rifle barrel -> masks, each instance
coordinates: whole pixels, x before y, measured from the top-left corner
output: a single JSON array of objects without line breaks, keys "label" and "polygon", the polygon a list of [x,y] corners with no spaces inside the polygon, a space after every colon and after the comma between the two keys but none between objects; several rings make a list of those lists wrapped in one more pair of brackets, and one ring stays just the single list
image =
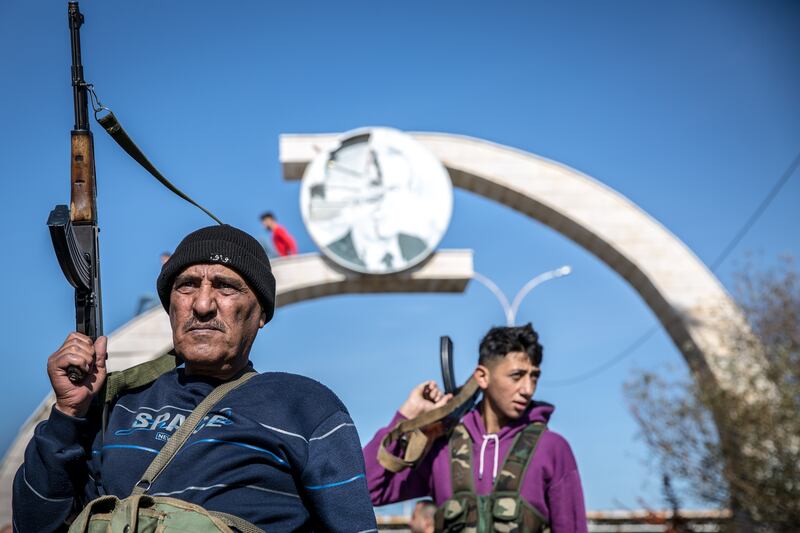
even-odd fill
[{"label": "rifle barrel", "polygon": [[71,68],[75,118],[74,130],[88,130],[89,128],[87,93],[83,73],[83,68],[81,60],[80,27],[83,24],[84,18],[80,12],[78,2],[71,2],[68,5],[68,17],[71,41],[72,59],[72,64]]}]

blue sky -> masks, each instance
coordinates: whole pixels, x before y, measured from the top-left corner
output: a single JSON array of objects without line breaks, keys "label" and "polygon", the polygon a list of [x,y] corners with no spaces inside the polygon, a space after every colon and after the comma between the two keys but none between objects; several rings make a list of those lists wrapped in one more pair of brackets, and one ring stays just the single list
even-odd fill
[{"label": "blue sky", "polygon": [[[704,263],[711,264],[800,150],[800,6],[795,2],[284,2],[102,2],[80,2],[87,21],[82,31],[85,74],[139,145],[169,178],[227,222],[262,237],[257,214],[271,208],[296,236],[302,253],[316,251],[300,219],[298,182],[283,182],[277,158],[280,133],[338,132],[369,125],[470,135],[522,149],[566,164],[597,179],[631,199],[684,241]],[[624,401],[622,385],[634,368],[686,370],[681,356],[662,330],[619,364],[591,379],[566,387],[547,382],[573,377],[616,355],[655,323],[654,315],[623,279],[585,250],[533,220],[471,193],[455,191],[453,218],[441,248],[473,248],[476,270],[493,279],[511,297],[531,276],[565,264],[573,265],[573,275],[540,286],[524,301],[517,319],[534,322],[545,346],[544,374],[537,397],[557,405],[551,427],[569,438],[578,459],[589,509],[663,505],[657,479]],[[0,422],[0,450],[6,450],[19,427],[49,390],[44,361],[73,327],[72,294],[53,257],[45,222],[52,206],[68,201],[68,148],[72,116],[66,2],[5,1],[0,22],[3,73],[2,112],[5,128],[0,153],[5,218],[0,230],[5,300],[2,310],[5,415]],[[259,370],[285,370],[309,375],[328,385],[347,403],[364,441],[389,420],[414,384],[437,375],[438,335],[449,334],[455,342],[458,374],[463,380],[474,363],[482,333],[504,320],[500,305],[484,287],[472,283],[463,295],[340,296],[284,307],[259,336],[252,356]],[[158,185],[93,124],[95,133],[106,331],[111,332],[131,318],[141,294],[153,293],[160,251],[173,248],[184,234],[211,221]],[[717,273],[727,287],[750,251],[758,268],[769,268],[781,254],[800,254],[800,177],[795,174]]]}]

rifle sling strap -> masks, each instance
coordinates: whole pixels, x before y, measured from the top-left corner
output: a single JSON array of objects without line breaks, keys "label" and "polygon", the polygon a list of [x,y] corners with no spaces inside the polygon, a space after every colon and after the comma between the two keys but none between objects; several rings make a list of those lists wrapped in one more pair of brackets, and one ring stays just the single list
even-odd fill
[{"label": "rifle sling strap", "polygon": [[171,352],[152,360],[145,362],[122,371],[110,373],[106,381],[105,390],[103,396],[105,405],[113,402],[122,392],[152,383],[154,381],[163,374],[172,370],[177,367],[179,363],[175,354]]},{"label": "rifle sling strap", "polygon": [[258,374],[251,367],[241,376],[234,380],[219,385],[203,400],[181,424],[177,431],[169,438],[160,451],[148,467],[132,491],[132,495],[145,494],[155,480],[171,461],[198,425],[213,407],[227,394]]},{"label": "rifle sling strap", "polygon": [[[378,462],[387,470],[396,473],[410,467],[414,467],[421,460],[428,448],[429,440],[422,429],[441,421],[453,413],[466,402],[471,400],[478,389],[478,385],[474,378],[470,378],[454,397],[444,405],[411,419],[401,421],[382,439],[378,453]],[[389,452],[387,448],[390,444],[399,440],[402,436],[406,436],[407,443],[403,457],[399,457]]]},{"label": "rifle sling strap", "polygon": [[200,209],[221,225],[224,224],[209,211],[197,203],[175,186],[163,176],[147,158],[122,127],[115,115],[109,109],[107,114],[96,120],[118,144],[127,153],[162,184],[176,195]]}]

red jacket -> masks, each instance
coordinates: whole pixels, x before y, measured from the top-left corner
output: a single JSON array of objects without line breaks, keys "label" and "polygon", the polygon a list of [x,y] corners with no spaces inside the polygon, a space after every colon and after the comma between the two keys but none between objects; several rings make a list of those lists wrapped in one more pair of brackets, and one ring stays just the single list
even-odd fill
[{"label": "red jacket", "polygon": [[297,255],[297,246],[294,239],[282,225],[275,223],[272,232],[273,243],[276,250],[280,256]]}]

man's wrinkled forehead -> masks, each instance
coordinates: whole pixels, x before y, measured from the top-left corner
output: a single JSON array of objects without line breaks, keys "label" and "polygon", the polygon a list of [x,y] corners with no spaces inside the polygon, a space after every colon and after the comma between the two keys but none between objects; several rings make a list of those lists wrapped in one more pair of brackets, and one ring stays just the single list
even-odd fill
[{"label": "man's wrinkled forehead", "polygon": [[190,278],[199,278],[226,279],[240,281],[241,283],[249,286],[243,276],[233,269],[218,263],[197,263],[188,266],[178,273],[173,280],[173,287],[180,280]]}]

